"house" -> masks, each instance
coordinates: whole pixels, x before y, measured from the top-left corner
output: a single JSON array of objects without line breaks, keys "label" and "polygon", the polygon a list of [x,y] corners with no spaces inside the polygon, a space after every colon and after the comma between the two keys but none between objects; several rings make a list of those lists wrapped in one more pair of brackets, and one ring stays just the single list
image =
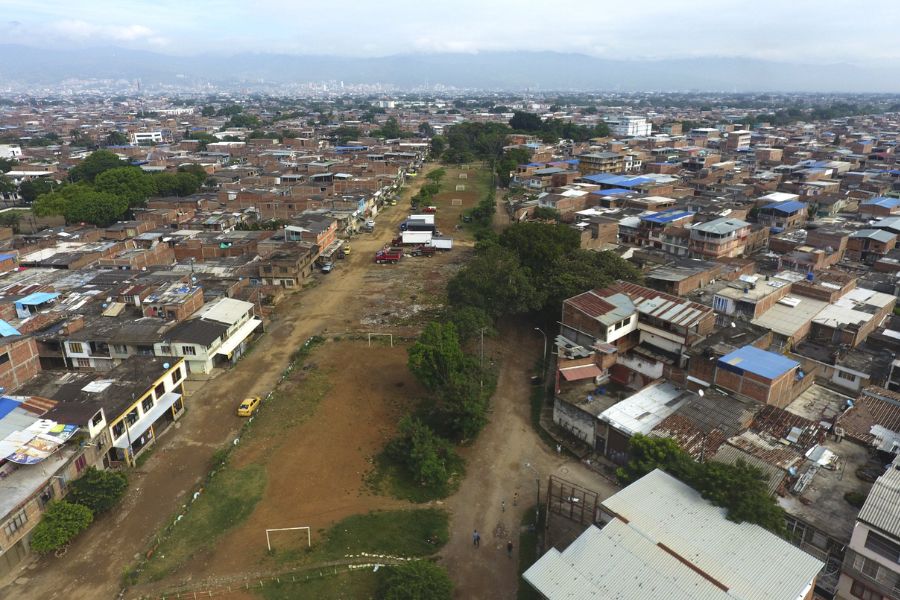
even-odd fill
[{"label": "house", "polygon": [[258,276],[263,285],[276,285],[288,288],[299,288],[312,272],[316,257],[317,247],[311,244],[298,242],[288,242],[259,262],[258,271]]},{"label": "house", "polygon": [[806,204],[799,201],[788,201],[786,202],[778,202],[767,205],[759,209],[757,216],[758,222],[770,228],[774,231],[783,231],[795,229],[805,223],[808,218],[808,208]]},{"label": "house", "polygon": [[184,413],[183,384],[186,374],[184,360],[153,357],[132,357],[112,369],[101,373],[45,372],[22,389],[24,393],[53,400],[57,403],[47,414],[48,418],[74,424],[87,433],[91,443],[106,451],[96,466],[103,468],[123,465],[134,466],[135,459],[148,449],[165,430]]},{"label": "house", "polygon": [[723,217],[715,220],[691,226],[690,232],[690,251],[692,256],[699,258],[739,257],[745,253],[747,240],[751,228],[750,223],[737,219]]},{"label": "house", "polygon": [[798,362],[781,355],[751,346],[745,346],[717,359],[714,383],[722,388],[765,404],[785,407],[795,398],[794,389],[795,381],[804,377]]},{"label": "house", "polygon": [[629,600],[812,600],[817,576],[823,563],[757,525],[730,521],[725,509],[713,505],[692,488],[660,470],[655,470],[602,502],[598,510],[600,526],[592,525],[562,552],[553,547],[524,573],[523,577],[542,597],[551,600],[586,598]]},{"label": "house", "polygon": [[644,277],[649,287],[677,296],[683,296],[705,286],[715,279],[720,277],[726,266],[724,263],[707,261],[696,259],[679,259],[673,263],[651,269]]},{"label": "house", "polygon": [[849,237],[847,244],[846,255],[849,259],[863,262],[870,265],[885,256],[896,247],[897,239],[897,234],[884,229],[862,229],[852,233]]},{"label": "house", "polygon": [[900,214],[900,199],[889,197],[880,196],[864,200],[859,203],[859,213],[862,218],[886,217]]},{"label": "house", "polygon": [[5,396],[0,397],[0,497],[0,579],[10,575],[29,554],[31,534],[50,502],[60,499],[67,491],[69,482],[80,477],[87,467],[100,462],[108,447],[85,443],[89,437],[87,431],[66,419],[62,416],[48,414],[57,402],[43,398],[24,395]]},{"label": "house", "polygon": [[591,152],[578,155],[578,168],[582,175],[592,175],[602,173],[619,173],[625,171],[624,156],[615,152]]},{"label": "house", "polygon": [[216,367],[234,363],[245,351],[255,330],[262,324],[262,320],[254,316],[254,307],[252,303],[226,297],[222,297],[205,305],[197,314],[166,332],[162,340],[154,344],[154,354],[159,357],[175,357],[184,358],[190,373],[208,374]]},{"label": "house", "polygon": [[871,599],[882,599],[897,598],[900,593],[900,456],[897,456],[872,487],[858,515],[842,568],[838,588],[839,597]]},{"label": "house", "polygon": [[683,228],[691,223],[695,213],[678,209],[670,209],[664,211],[641,215],[636,238],[634,242],[637,246],[664,249],[663,234],[672,229]]}]

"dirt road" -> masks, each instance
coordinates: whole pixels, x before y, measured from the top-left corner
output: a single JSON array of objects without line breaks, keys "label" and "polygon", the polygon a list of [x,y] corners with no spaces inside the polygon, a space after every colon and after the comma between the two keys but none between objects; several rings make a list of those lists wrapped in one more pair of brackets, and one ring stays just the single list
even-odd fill
[{"label": "dirt road", "polygon": [[[353,253],[331,274],[321,278],[318,285],[286,299],[278,308],[278,316],[268,327],[268,332],[257,344],[253,351],[228,372],[205,384],[186,401],[187,413],[159,442],[158,446],[142,468],[131,474],[131,485],[125,499],[113,512],[100,518],[82,535],[77,538],[63,558],[32,559],[15,580],[0,590],[0,598],[90,600],[115,597],[121,587],[122,573],[148,546],[148,542],[184,502],[185,497],[201,480],[208,470],[210,459],[215,450],[232,440],[242,422],[234,415],[235,400],[250,395],[263,395],[274,387],[293,350],[309,337],[327,331],[346,331],[368,307],[363,291],[373,253],[392,238],[400,221],[408,215],[407,204],[405,200],[378,216],[375,234],[362,234],[353,240]],[[421,176],[403,198],[413,194],[424,180]]]},{"label": "dirt road", "polygon": [[[541,336],[529,327],[509,325],[502,328],[485,352],[498,358],[502,367],[490,422],[474,444],[462,452],[467,460],[467,474],[457,493],[446,501],[451,514],[451,539],[440,555],[456,585],[455,597],[462,599],[515,599],[518,582],[518,547],[519,527],[525,511],[534,506],[537,493],[536,478],[540,478],[542,495],[549,475],[553,474],[597,491],[604,497],[614,493],[614,488],[577,461],[548,449],[530,425],[530,376],[533,365],[542,348]],[[482,534],[481,548],[474,549],[470,538],[474,528]],[[507,558],[506,541],[514,542],[513,559]],[[518,492],[518,506],[512,506],[513,496]]]}]

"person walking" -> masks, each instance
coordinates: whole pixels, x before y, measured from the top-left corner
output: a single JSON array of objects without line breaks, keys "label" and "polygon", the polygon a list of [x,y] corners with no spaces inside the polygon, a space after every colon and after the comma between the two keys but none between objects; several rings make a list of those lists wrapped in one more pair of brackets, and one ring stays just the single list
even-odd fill
[{"label": "person walking", "polygon": [[473,531],[472,540],[473,538],[473,546],[477,548],[480,546],[480,535],[477,529]]},{"label": "person walking", "polygon": [[517,506],[518,498],[518,492],[515,492],[513,498],[513,506]]},{"label": "person walking", "polygon": [[501,511],[504,512],[505,512],[506,504],[504,499],[502,502],[501,500]]},{"label": "person walking", "polygon": [[506,548],[507,548],[507,553],[509,558],[512,558],[513,550],[513,545],[512,541],[508,541]]}]

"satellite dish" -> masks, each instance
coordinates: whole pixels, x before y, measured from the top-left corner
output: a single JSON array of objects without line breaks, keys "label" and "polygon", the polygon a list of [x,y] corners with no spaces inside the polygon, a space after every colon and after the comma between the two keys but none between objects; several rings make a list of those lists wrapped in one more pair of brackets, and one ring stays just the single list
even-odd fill
[{"label": "satellite dish", "polygon": [[169,369],[170,367],[170,363],[166,362],[162,364],[165,369]]},{"label": "satellite dish", "polygon": [[731,325],[732,328],[736,328],[736,323],[732,321],[730,325]]},{"label": "satellite dish", "polygon": [[704,395],[704,391],[701,389],[702,390],[698,390],[698,395],[701,397],[705,396]]}]

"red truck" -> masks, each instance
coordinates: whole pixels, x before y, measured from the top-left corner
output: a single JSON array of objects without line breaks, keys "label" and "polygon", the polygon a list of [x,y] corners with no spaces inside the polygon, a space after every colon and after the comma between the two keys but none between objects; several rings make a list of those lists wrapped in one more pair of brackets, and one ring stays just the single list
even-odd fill
[{"label": "red truck", "polygon": [[378,264],[388,263],[393,264],[399,262],[403,255],[403,250],[400,248],[389,248],[376,252],[374,262]]}]

